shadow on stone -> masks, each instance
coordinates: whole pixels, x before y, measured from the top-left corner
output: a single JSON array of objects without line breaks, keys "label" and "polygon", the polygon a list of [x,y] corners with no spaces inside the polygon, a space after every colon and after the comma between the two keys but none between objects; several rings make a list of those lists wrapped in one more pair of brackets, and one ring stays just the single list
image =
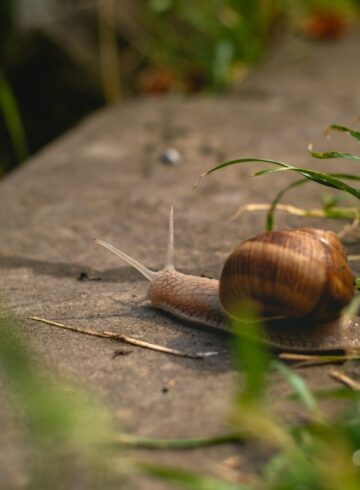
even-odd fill
[{"label": "shadow on stone", "polygon": [[[157,315],[158,321],[161,325],[169,328],[177,333],[176,337],[166,344],[168,347],[190,353],[203,352],[218,352],[217,355],[207,357],[202,360],[190,360],[192,370],[206,371],[215,373],[219,373],[234,370],[235,368],[231,361],[231,351],[230,344],[232,336],[231,333],[220,329],[176,318],[170,313],[160,310],[153,309],[150,305],[146,305],[147,316],[151,310]],[[184,363],[184,359],[180,357],[169,356],[169,361],[178,364]],[[169,320],[172,322],[176,321],[176,325],[169,324]]]},{"label": "shadow on stone", "polygon": [[71,263],[44,261],[25,257],[9,256],[0,256],[0,268],[6,269],[25,268],[31,269],[35,274],[51,276],[61,278],[65,277],[77,280],[100,280],[103,282],[136,282],[139,278],[139,274],[130,267],[114,268],[102,270],[100,271],[83,265]]}]

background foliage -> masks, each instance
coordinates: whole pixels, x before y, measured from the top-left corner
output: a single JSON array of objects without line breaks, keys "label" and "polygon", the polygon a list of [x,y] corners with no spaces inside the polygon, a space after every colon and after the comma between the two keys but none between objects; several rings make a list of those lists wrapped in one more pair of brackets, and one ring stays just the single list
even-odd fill
[{"label": "background foliage", "polygon": [[41,9],[35,10],[35,1],[3,0],[0,4],[0,156],[0,173],[9,170],[74,124],[87,113],[106,103],[114,103],[125,97],[144,93],[159,94],[171,91],[194,92],[201,90],[224,91],[231,84],[245,76],[250,66],[259,61],[274,44],[283,40],[284,35],[289,29],[314,40],[333,41],[344,34],[359,12],[359,0],[197,0],[152,0],[144,1],[89,0],[78,2],[52,0],[42,1]]}]

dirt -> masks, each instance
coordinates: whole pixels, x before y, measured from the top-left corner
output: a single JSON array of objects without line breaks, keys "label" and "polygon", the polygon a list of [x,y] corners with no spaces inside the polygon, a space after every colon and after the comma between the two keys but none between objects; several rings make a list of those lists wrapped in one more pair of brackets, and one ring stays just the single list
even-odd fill
[{"label": "dirt", "polygon": [[[170,204],[175,205],[175,265],[180,272],[216,277],[226,256],[237,243],[263,230],[265,217],[260,213],[247,214],[234,223],[227,220],[239,207],[249,203],[267,203],[284,184],[295,178],[285,173],[254,178],[250,175],[262,165],[239,166],[208,177],[193,187],[200,174],[222,160],[240,157],[264,157],[329,169],[356,171],[356,166],[349,163],[313,161],[307,152],[308,143],[314,142],[317,149],[359,150],[347,135],[334,135],[329,143],[322,133],[330,123],[352,125],[358,114],[360,95],[357,82],[360,78],[360,33],[352,33],[336,42],[320,45],[292,39],[275,51],[273,56],[224,97],[197,96],[188,98],[177,96],[133,100],[96,113],[0,182],[0,242],[1,296],[23,322],[23,333],[38,357],[48,368],[92,390],[119,416],[125,431],[147,437],[196,437],[217,434],[226,429],[238,376],[230,354],[229,337],[224,332],[183,322],[150,306],[145,300],[147,281],[119,259],[93,243],[96,236],[109,241],[156,271],[164,265],[167,236],[167,220]],[[183,452],[140,453],[143,457],[234,479],[238,478],[238,472],[229,472],[224,461],[232,455],[242,455],[249,473],[257,468],[257,449],[228,445],[220,447]],[[31,314],[65,323],[118,332],[188,352],[217,351],[218,355],[201,360],[185,359],[115,342],[62,331],[26,320]],[[18,443],[11,430],[0,417],[0,468],[6,488],[14,484],[20,457]],[[312,184],[290,193],[287,202],[306,207],[319,206],[325,192]],[[329,367],[307,369],[302,373],[313,389],[337,386],[328,376]],[[280,411],[289,404],[282,401],[290,389],[280,378],[270,388],[272,402]],[[299,218],[278,214],[277,225],[287,227],[304,224]],[[161,158],[168,148],[176,148],[182,157],[173,164]],[[140,488],[161,488],[158,483],[140,480],[133,485]],[[320,226],[337,229],[342,226],[328,221]],[[349,250],[360,253],[358,245],[348,241]],[[292,407],[286,417],[297,416],[297,409]],[[313,219],[306,224],[320,224]]]}]

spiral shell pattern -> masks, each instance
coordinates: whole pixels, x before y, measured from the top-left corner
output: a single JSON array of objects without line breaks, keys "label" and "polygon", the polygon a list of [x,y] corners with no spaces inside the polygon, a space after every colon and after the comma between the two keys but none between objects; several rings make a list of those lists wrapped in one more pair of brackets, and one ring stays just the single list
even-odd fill
[{"label": "spiral shell pattern", "polygon": [[236,317],[236,310],[242,299],[249,299],[259,306],[262,312],[271,315],[282,315],[295,318],[307,317],[320,322],[337,318],[342,308],[351,302],[354,289],[354,278],[348,265],[345,251],[336,234],[332,232],[313,228],[299,228],[301,229],[267,232],[263,233],[240,244],[227,259],[221,273],[219,289],[220,303],[225,312]]}]

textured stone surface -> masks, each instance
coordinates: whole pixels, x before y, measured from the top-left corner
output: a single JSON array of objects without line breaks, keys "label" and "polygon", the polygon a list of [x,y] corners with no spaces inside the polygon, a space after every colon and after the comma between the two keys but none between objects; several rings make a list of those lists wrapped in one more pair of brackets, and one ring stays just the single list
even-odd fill
[{"label": "textured stone surface", "polygon": [[[348,137],[336,135],[327,143],[321,132],[333,122],[349,125],[358,114],[360,99],[357,82],[360,78],[360,39],[357,33],[335,43],[312,45],[293,40],[225,97],[168,98],[135,100],[95,114],[0,182],[0,250],[1,296],[18,316],[24,320],[24,332],[38,356],[50,367],[96,392],[121,416],[124,429],[143,436],[160,437],[186,437],[220,433],[225,428],[236,378],[225,334],[187,324],[153,309],[144,301],[147,285],[145,279],[118,259],[92,243],[97,236],[109,241],[155,270],[162,268],[166,254],[167,218],[170,204],[175,204],[175,264],[180,271],[217,277],[222,262],[234,244],[264,229],[264,215],[246,215],[236,223],[227,220],[239,206],[252,202],[268,202],[283,185],[295,177],[285,173],[254,179],[249,176],[257,166],[242,166],[212,175],[193,188],[199,175],[217,162],[237,157],[260,156],[325,168],[345,168],[345,162],[312,162],[305,149],[312,140],[319,148],[356,149]],[[132,354],[111,359],[117,343],[61,331],[25,320],[30,315],[36,315],[67,323],[117,331],[190,352],[216,350],[220,355],[201,361],[173,357],[126,345]],[[187,452],[152,454],[152,458],[221,475],[225,470],[222,460],[240,451],[251,458],[253,451],[228,446]],[[15,474],[18,455],[13,434],[0,420],[0,472],[10,477]],[[310,207],[321,203],[320,189],[310,185],[289,195],[288,201]],[[326,367],[303,372],[313,387],[331,386]],[[183,156],[182,164],[170,166],[161,162],[161,153],[172,146]],[[290,390],[280,379],[272,390],[277,398]],[[286,216],[279,216],[279,225],[292,226],[302,222]],[[83,272],[102,279],[97,281],[78,281]],[[357,167],[346,163],[348,171]]]}]

